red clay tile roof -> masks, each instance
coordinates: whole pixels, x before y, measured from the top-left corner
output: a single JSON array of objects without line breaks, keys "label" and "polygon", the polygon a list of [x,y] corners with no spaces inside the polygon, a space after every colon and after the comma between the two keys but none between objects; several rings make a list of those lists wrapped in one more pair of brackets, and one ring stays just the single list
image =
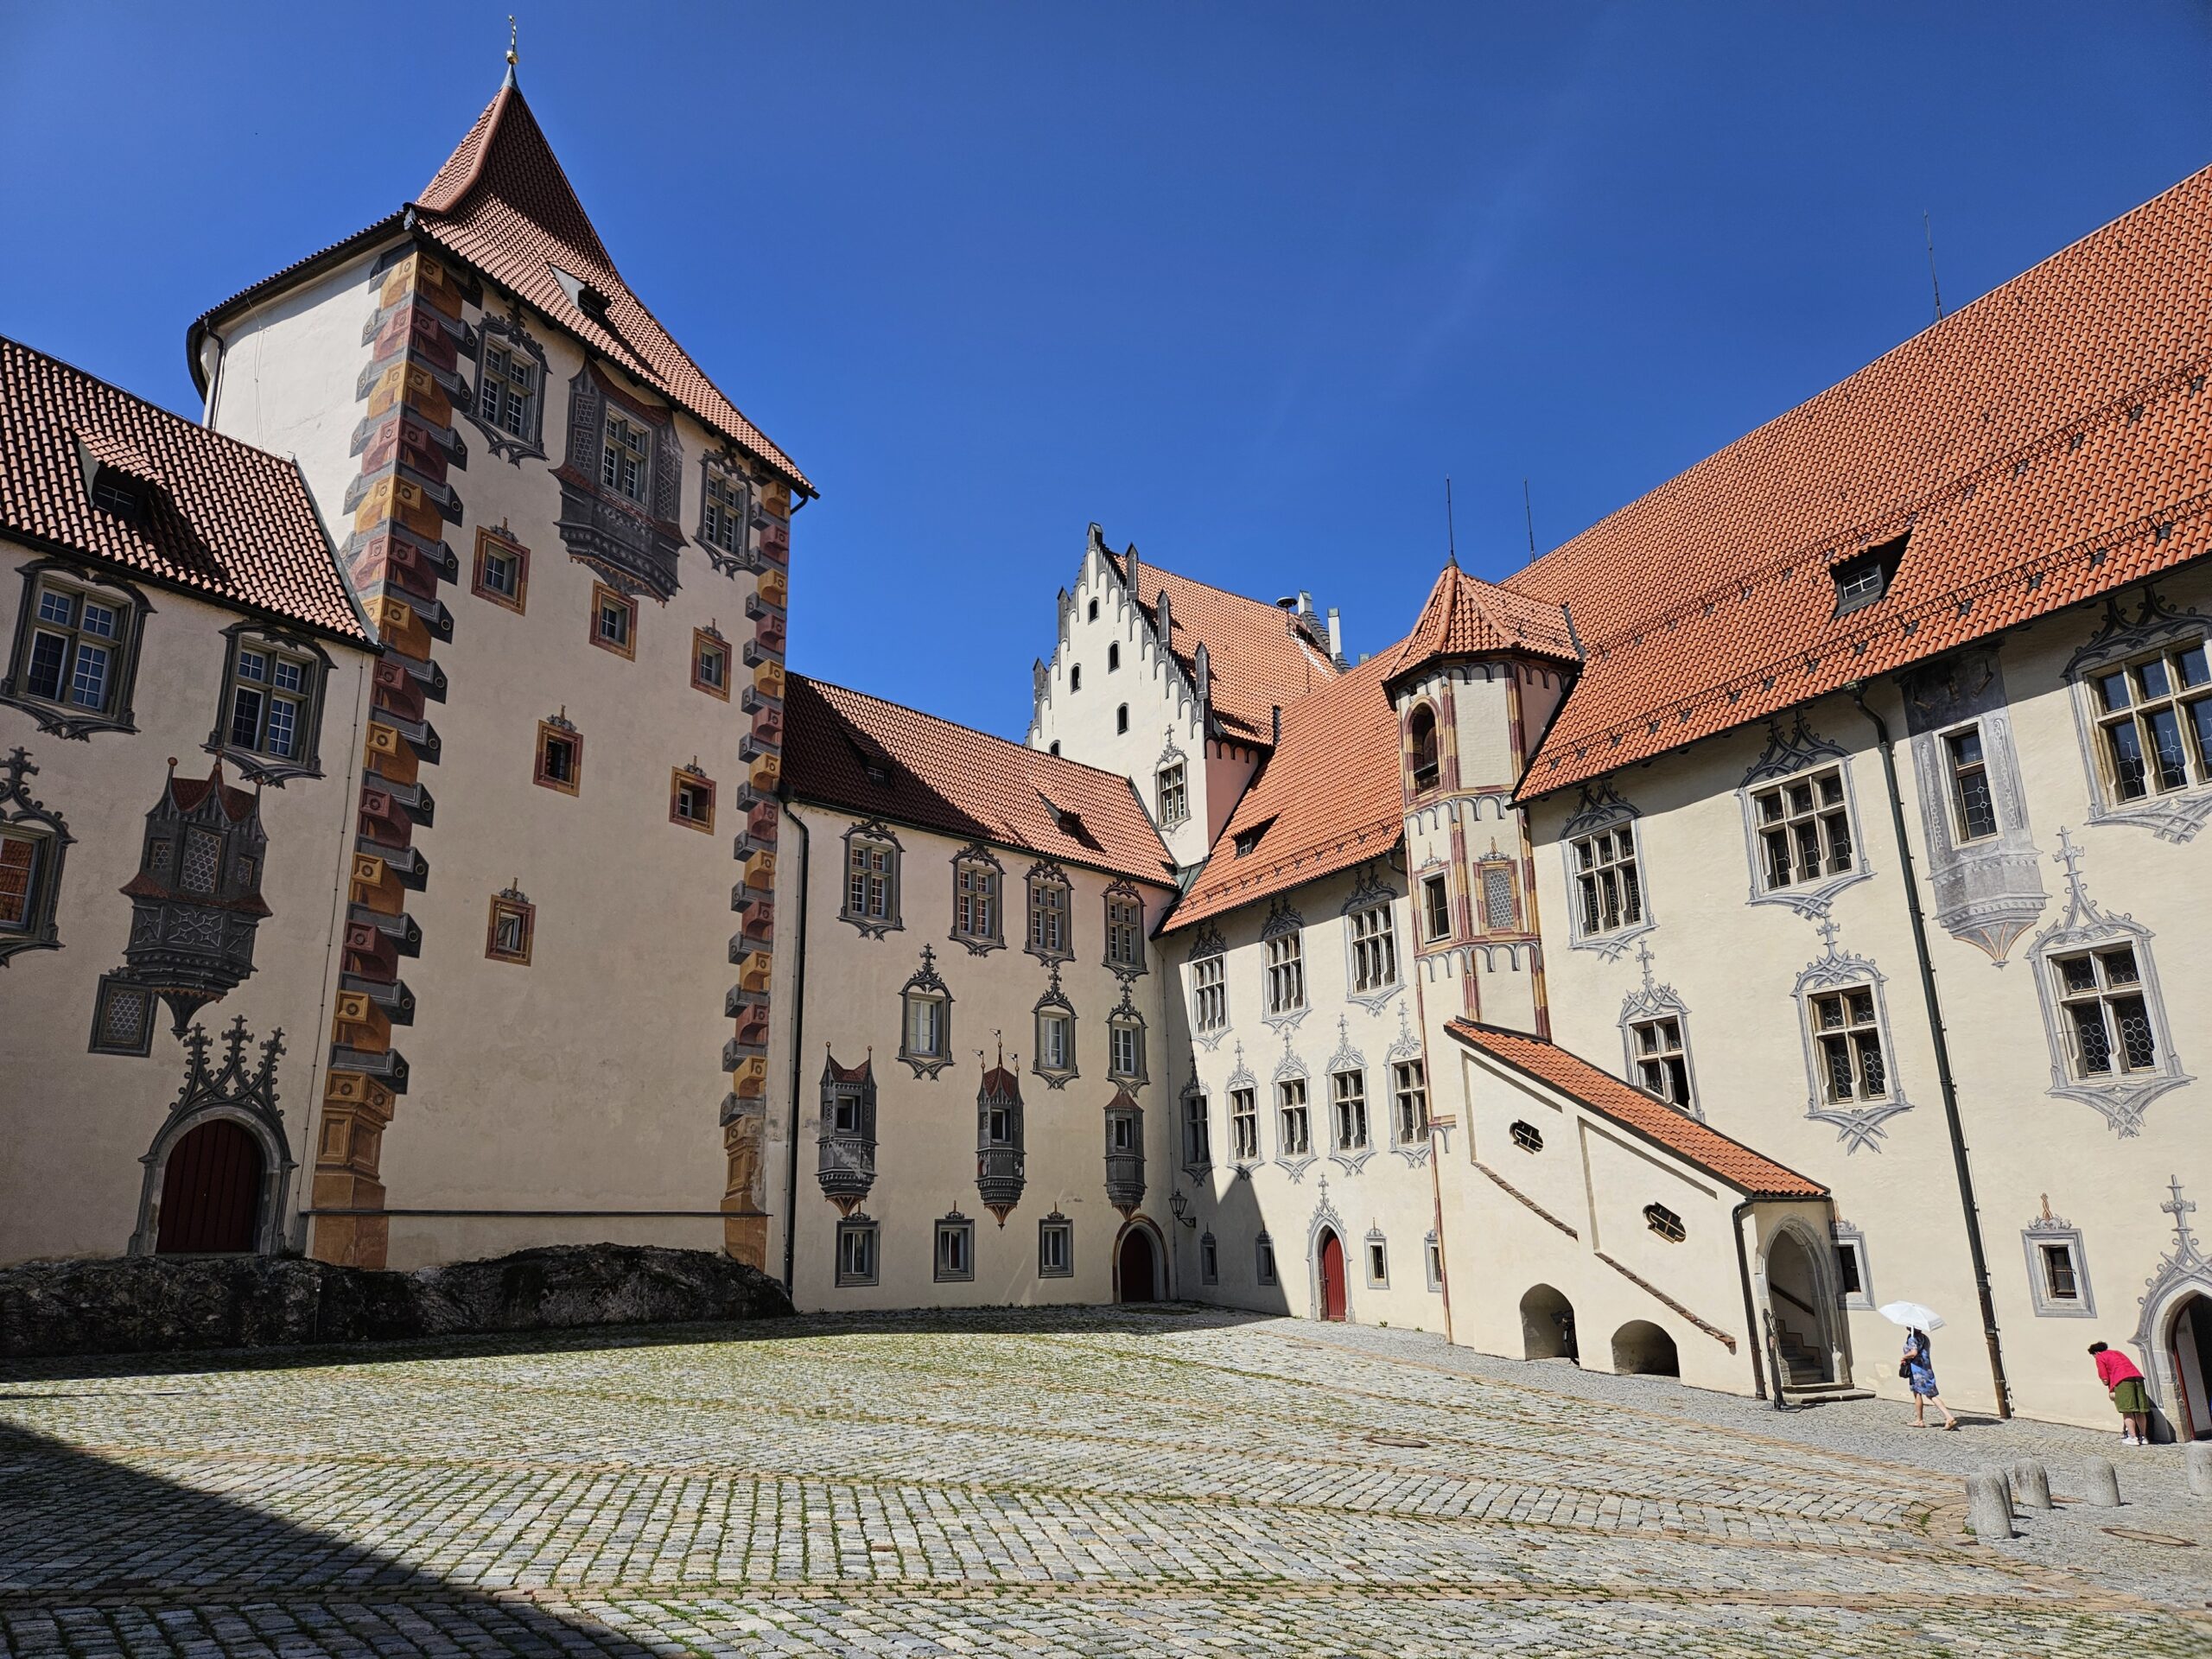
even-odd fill
[{"label": "red clay tile roof", "polygon": [[[1126,778],[1037,751],[847,689],[794,674],[787,679],[783,778],[795,799],[1044,855],[1167,887],[1173,885],[1169,855]],[[881,770],[882,782],[870,779],[870,766]]]},{"label": "red clay tile roof", "polygon": [[[296,464],[196,424],[16,341],[0,339],[0,533],[42,548],[79,555],[226,603],[305,625],[334,638],[366,644],[372,636],[350,596],[312,497]],[[112,467],[150,486],[145,507],[135,523],[94,505],[86,475],[86,454],[98,465]]]},{"label": "red clay tile roof", "polygon": [[[1402,838],[1403,798],[1395,710],[1382,687],[1395,649],[1358,665],[1284,709],[1282,740],[1239,804],[1205,868],[1170,916],[1166,927],[1181,927],[1388,853]],[[1242,858],[1236,854],[1236,838],[1256,830],[1259,839]]]},{"label": "red clay tile roof", "polygon": [[[518,89],[512,81],[504,86],[410,208],[418,234],[528,303],[713,429],[753,453],[811,495],[814,488],[798,467],[719,391],[623,281]],[[188,348],[198,381],[197,338],[215,319],[281,286],[294,274],[398,227],[401,216],[394,215],[239,292],[201,316]],[[553,274],[554,266],[608,296],[605,321],[582,311]]]},{"label": "red clay tile roof", "polygon": [[1459,1040],[1560,1091],[1754,1198],[1824,1198],[1828,1190],[1618,1079],[1570,1052],[1538,1038],[1462,1019],[1447,1020],[1446,1030]]},{"label": "red clay tile roof", "polygon": [[[1522,781],[1523,797],[1548,791],[1931,656],[2201,557],[2212,540],[2212,168],[2204,170],[1961,309],[1825,392],[1732,444],[1510,578],[1518,592],[1571,604],[1586,659],[1581,677]],[[1839,618],[1829,565],[1910,530],[1910,538],[1889,593],[1872,605]]]},{"label": "red clay tile roof", "polygon": [[[1193,681],[1195,646],[1203,641],[1208,652],[1211,702],[1216,717],[1230,734],[1263,745],[1272,741],[1273,709],[1285,708],[1336,679],[1338,672],[1327,656],[1297,632],[1281,608],[1192,580],[1146,562],[1139,556],[1135,599],[1155,631],[1157,596],[1164,590],[1169,600],[1173,652]],[[1105,555],[1126,586],[1128,580],[1127,555]]]},{"label": "red clay tile roof", "polygon": [[1533,599],[1469,575],[1451,562],[1439,575],[1413,632],[1389,655],[1386,679],[1396,679],[1434,658],[1510,652],[1577,664],[1581,657],[1566,608],[1559,602]]}]

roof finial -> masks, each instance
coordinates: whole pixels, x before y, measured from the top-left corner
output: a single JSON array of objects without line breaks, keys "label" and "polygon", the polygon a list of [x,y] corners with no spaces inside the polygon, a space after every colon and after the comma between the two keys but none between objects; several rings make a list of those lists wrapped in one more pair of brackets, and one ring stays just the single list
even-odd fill
[{"label": "roof finial", "polygon": [[517,67],[518,63],[518,33],[514,15],[509,16],[510,29],[510,42],[505,55],[507,67],[505,85],[510,87],[517,86]]},{"label": "roof finial", "polygon": [[1456,569],[1456,540],[1453,524],[1452,485],[1451,478],[1448,474],[1446,480],[1446,491],[1447,534],[1447,568]]}]

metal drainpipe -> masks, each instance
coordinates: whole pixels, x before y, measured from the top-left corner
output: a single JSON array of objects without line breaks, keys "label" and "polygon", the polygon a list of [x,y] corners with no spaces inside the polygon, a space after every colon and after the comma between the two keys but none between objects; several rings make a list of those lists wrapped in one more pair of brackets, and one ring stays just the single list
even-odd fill
[{"label": "metal drainpipe", "polygon": [[1875,730],[1885,779],[1908,910],[1967,1233],[1999,1419],[2010,1418],[2012,1411],[1988,1271],[1943,1020],[1934,974],[1890,732],[1885,721],[1866,702],[1863,681],[1852,681],[1844,688]]},{"label": "metal drainpipe", "polygon": [[1744,1218],[1758,1201],[1748,1198],[1733,1208],[1731,1219],[1735,1239],[1745,1316],[1745,1340],[1753,1368],[1755,1397],[1763,1400],[1768,1398],[1761,1357],[1761,1344],[1758,1332],[1758,1320],[1742,1226]]},{"label": "metal drainpipe", "polygon": [[794,1275],[800,1109],[804,1042],[803,1037],[805,952],[809,888],[807,877],[811,840],[807,827],[785,795],[780,801],[784,816],[798,829],[799,840],[798,918],[793,954],[791,1054],[786,1191],[785,1236],[783,1255],[783,1282],[788,1296],[795,1292]]}]

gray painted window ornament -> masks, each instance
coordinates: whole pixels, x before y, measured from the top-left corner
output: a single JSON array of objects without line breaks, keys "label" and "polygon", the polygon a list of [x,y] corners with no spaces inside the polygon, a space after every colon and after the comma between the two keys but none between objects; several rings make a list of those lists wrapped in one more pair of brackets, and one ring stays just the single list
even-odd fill
[{"label": "gray painted window ornament", "polygon": [[1768,745],[1745,773],[1738,791],[1750,866],[1750,904],[1782,904],[1811,918],[1825,917],[1836,893],[1873,874],[1859,829],[1848,750],[1812,733],[1801,712],[1786,734],[1778,719],[1770,722]]},{"label": "gray painted window ornament", "polygon": [[464,413],[484,436],[491,454],[517,465],[524,458],[543,458],[543,419],[549,363],[544,348],[528,330],[520,301],[511,297],[509,315],[501,316],[486,308],[470,338],[463,338],[462,353],[474,358],[477,383],[459,399]]},{"label": "gray painted window ornament", "polygon": [[1372,1129],[1367,1063],[1363,1053],[1350,1042],[1348,1018],[1339,1016],[1339,1044],[1326,1065],[1329,1093],[1327,1131],[1330,1159],[1350,1173],[1358,1172],[1374,1154],[1376,1141]]},{"label": "gray painted window ornament", "polygon": [[2152,829],[2161,839],[2181,844],[2195,837],[2212,812],[2212,680],[2205,647],[2212,620],[2193,609],[2175,612],[2146,584],[2134,617],[2128,617],[2117,594],[2108,594],[2100,629],[2070,658],[2063,672],[2072,686],[2076,723],[2087,774],[2091,824],[2128,823]]},{"label": "gray painted window ornament", "polygon": [[1032,1071],[1052,1089],[1059,1090],[1079,1075],[1076,1042],[1077,1016],[1074,1006],[1063,989],[1059,965],[1056,961],[1052,966],[1048,987],[1033,1007],[1034,1043]]},{"label": "gray painted window ornament", "polygon": [[934,1079],[951,1064],[951,1019],[953,999],[948,987],[934,969],[935,953],[931,946],[923,946],[919,969],[907,981],[901,990],[901,1037],[898,1058],[911,1067],[917,1077]]},{"label": "gray painted window ornament", "polygon": [[2127,915],[2106,913],[2088,893],[2081,873],[2082,855],[2063,826],[2055,858],[2066,870],[2066,910],[2035,936],[2029,948],[2052,1060],[2050,1095],[2094,1106],[2122,1139],[2139,1134],[2146,1109],[2160,1096],[2190,1081],[2176,1051],[2159,986],[2151,930]]},{"label": "gray painted window ornament", "polygon": [[1837,950],[1838,928],[1831,918],[1820,924],[1825,951],[1798,975],[1791,992],[1798,1009],[1808,1083],[1808,1118],[1835,1126],[1848,1154],[1865,1148],[1879,1152],[1884,1122],[1912,1108],[1893,1067],[1894,1049],[1887,1020],[1885,977],[1869,958]]},{"label": "gray painted window ornament", "polygon": [[1915,671],[1905,682],[1904,700],[1937,923],[1955,938],[1976,946],[2001,965],[2013,943],[2033,925],[2048,902],[2030,831],[2001,668],[1994,650],[1967,652]]},{"label": "gray painted window ornament", "polygon": [[891,931],[903,931],[900,917],[900,866],[904,848],[889,825],[878,819],[853,823],[844,833],[845,881],[840,919],[854,925],[863,938],[883,938]]},{"label": "gray painted window ornament", "polygon": [[1595,951],[1609,961],[1619,959],[1631,943],[1655,926],[1642,853],[1637,809],[1620,796],[1609,777],[1582,787],[1580,804],[1562,827],[1560,836],[1567,887],[1570,948]]},{"label": "gray painted window ornament", "polygon": [[1395,927],[1395,905],[1399,896],[1395,889],[1377,877],[1373,861],[1359,866],[1352,890],[1341,907],[1346,956],[1346,1000],[1373,1011],[1381,1009],[1403,988],[1403,980]]},{"label": "gray painted window ornament", "polygon": [[1292,1049],[1292,1033],[1283,1032],[1284,1052],[1274,1067],[1271,1079],[1275,1107],[1277,1153],[1274,1161],[1287,1171],[1293,1181],[1299,1183],[1317,1156],[1313,1150],[1313,1113],[1310,1071]]},{"label": "gray painted window ornament", "polygon": [[66,851],[74,840],[62,817],[30,794],[25,781],[40,771],[20,746],[0,760],[0,967],[5,967],[19,951],[61,949],[56,914]]},{"label": "gray painted window ornament", "polygon": [[2063,1217],[2053,1216],[2047,1194],[2043,1197],[2041,1214],[2023,1230],[2022,1236],[2032,1305],[2037,1318],[2094,1318],[2095,1311],[2082,1231]]}]

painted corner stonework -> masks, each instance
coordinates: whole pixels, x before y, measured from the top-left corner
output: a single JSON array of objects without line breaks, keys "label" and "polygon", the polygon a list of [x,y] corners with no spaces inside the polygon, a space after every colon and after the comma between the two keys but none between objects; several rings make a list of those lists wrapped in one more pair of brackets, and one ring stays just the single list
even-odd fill
[{"label": "painted corner stonework", "polygon": [[455,427],[456,407],[469,407],[470,391],[459,373],[466,304],[481,300],[475,281],[410,244],[383,255],[372,275],[372,308],[363,333],[371,357],[356,385],[363,411],[352,442],[360,470],[343,498],[351,528],[340,550],[349,582],[381,639],[365,741],[340,972],[312,1180],[310,1255],[339,1265],[383,1267],[390,1243],[380,1168],[382,1139],[408,1083],[407,1062],[393,1044],[393,1027],[412,1022],[414,1001],[399,977],[399,958],[418,952],[421,929],[408,913],[407,894],[427,886],[430,868],[414,836],[431,818],[434,804],[421,772],[441,759],[441,744],[426,705],[445,700],[446,683],[432,650],[453,637],[453,619],[439,592],[459,575],[459,563],[444,534],[464,517],[450,474],[467,467],[467,447]]}]

